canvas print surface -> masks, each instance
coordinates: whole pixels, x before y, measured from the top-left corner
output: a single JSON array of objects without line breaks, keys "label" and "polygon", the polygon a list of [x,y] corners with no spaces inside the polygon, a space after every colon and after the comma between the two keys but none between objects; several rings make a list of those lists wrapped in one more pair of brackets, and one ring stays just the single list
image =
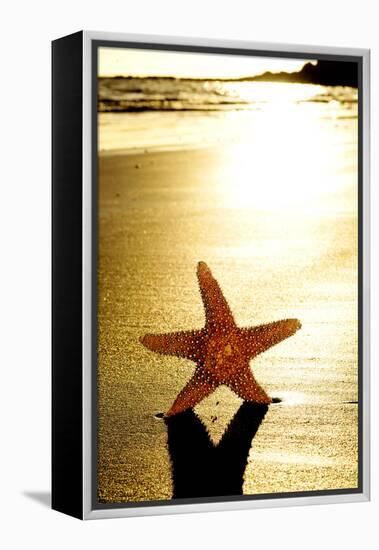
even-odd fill
[{"label": "canvas print surface", "polygon": [[358,66],[354,62],[226,55],[122,48],[98,47],[97,88],[98,195],[97,332],[96,383],[97,387],[96,492],[99,504],[225,499],[357,489],[359,482],[358,375]]}]

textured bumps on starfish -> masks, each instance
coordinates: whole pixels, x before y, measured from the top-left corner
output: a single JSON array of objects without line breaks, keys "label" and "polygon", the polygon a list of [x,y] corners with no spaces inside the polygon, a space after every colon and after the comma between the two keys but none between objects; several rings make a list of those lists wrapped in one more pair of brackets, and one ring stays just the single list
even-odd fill
[{"label": "textured bumps on starfish", "polygon": [[227,385],[242,399],[256,403],[269,404],[272,400],[255,380],[249,365],[249,361],[272,346],[294,334],[302,326],[298,319],[286,319],[254,327],[240,328],[236,325],[233,315],[218,283],[205,263],[199,261],[197,271],[198,280],[205,311],[205,326],[200,330],[177,332],[166,334],[148,334],[139,339],[146,348],[158,353],[189,359],[196,363],[196,368],[192,377],[182,390],[165,416],[172,416],[193,407],[222,384]]}]

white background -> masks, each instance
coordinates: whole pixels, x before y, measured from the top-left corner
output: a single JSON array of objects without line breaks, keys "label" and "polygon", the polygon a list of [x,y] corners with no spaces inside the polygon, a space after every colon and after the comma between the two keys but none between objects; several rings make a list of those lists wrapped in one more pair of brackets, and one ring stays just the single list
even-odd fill
[{"label": "white background", "polygon": [[[378,68],[379,38],[374,0],[351,2],[344,0],[309,2],[305,0],[258,0],[225,2],[205,0],[114,0],[92,1],[66,0],[61,2],[34,0],[2,4],[0,93],[1,97],[1,194],[0,199],[1,303],[1,377],[0,410],[1,428],[0,543],[5,549],[22,548],[103,548],[215,548],[219,549],[267,546],[288,549],[375,548],[378,541],[378,474],[377,399],[373,390],[372,419],[372,502],[364,503],[143,518],[81,522],[50,510],[41,500],[46,501],[50,480],[50,71],[50,40],[80,29],[297,43],[372,48],[372,193],[374,217],[378,208],[377,176],[379,72]],[[377,388],[377,345],[373,342],[372,387]],[[373,340],[378,332],[376,291],[373,287]],[[378,258],[373,249],[374,279],[378,274]],[[372,231],[375,242],[379,223],[374,219]]]}]

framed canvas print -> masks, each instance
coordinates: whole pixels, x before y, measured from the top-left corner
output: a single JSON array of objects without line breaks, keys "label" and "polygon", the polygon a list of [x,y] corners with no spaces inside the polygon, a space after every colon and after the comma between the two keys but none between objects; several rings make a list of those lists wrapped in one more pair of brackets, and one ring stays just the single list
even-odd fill
[{"label": "framed canvas print", "polygon": [[84,519],[168,513],[368,500],[369,487],[369,50],[81,32],[53,41],[53,390],[52,503],[56,510]]}]

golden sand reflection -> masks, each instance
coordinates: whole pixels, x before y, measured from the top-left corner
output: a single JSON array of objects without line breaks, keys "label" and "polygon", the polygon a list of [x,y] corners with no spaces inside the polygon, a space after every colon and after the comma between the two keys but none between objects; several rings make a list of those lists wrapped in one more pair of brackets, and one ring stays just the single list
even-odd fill
[{"label": "golden sand reflection", "polygon": [[337,460],[332,458],[327,458],[311,455],[305,455],[294,453],[293,454],[285,453],[279,452],[281,453],[264,453],[261,455],[257,453],[256,459],[263,462],[267,462],[287,464],[307,465],[316,466],[329,466],[337,464]]},{"label": "golden sand reflection", "polygon": [[[330,133],[330,127],[317,117],[317,113],[311,113],[305,118],[302,113],[294,115],[290,109],[284,111],[264,113],[256,116],[255,124],[247,128],[245,122],[241,128],[241,142],[229,149],[227,162],[221,162],[220,178],[223,183],[224,204],[228,208],[257,208],[272,211],[307,209],[311,213],[317,210],[317,214],[330,211],[333,207],[325,197],[326,193],[333,201],[333,195],[346,186],[346,174],[341,172],[340,165],[342,155],[349,155],[347,161],[353,171],[356,166],[356,150],[353,146],[346,151],[345,131]],[[356,124],[352,123],[352,134],[356,133]],[[352,177],[351,186],[355,188],[356,180]],[[314,123],[310,124],[309,118],[314,118]],[[287,133],[291,126],[291,135]]]}]

